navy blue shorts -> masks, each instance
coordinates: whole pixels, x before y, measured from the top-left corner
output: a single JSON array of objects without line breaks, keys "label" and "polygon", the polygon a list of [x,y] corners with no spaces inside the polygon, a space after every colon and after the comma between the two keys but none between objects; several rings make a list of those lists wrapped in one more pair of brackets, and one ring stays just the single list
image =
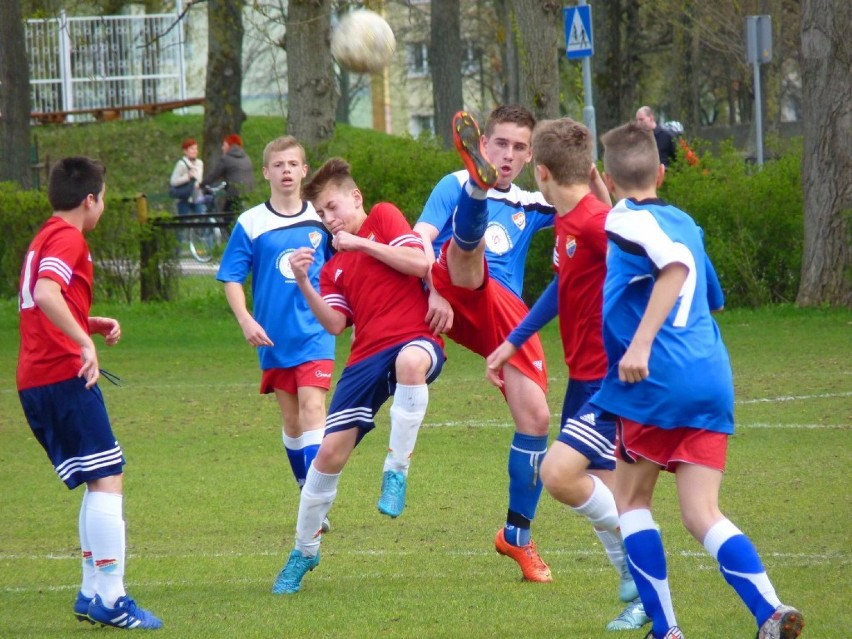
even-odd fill
[{"label": "navy blue shorts", "polygon": [[83,378],[74,378],[62,382],[23,390],[19,394],[24,413],[34,435],[46,452],[60,479],[72,490],[82,483],[106,477],[121,474],[125,462],[121,448],[113,434],[101,392],[97,385],[87,390]]},{"label": "navy blue shorts", "polygon": [[566,391],[562,411],[562,426],[557,439],[584,455],[590,461],[589,468],[597,470],[615,470],[615,452],[614,448],[616,427],[611,415],[607,415],[607,419],[602,419],[602,412],[587,402],[597,391],[602,383],[599,379],[594,381],[569,381]]},{"label": "navy blue shorts", "polygon": [[395,373],[395,361],[400,352],[407,347],[420,347],[428,352],[432,360],[432,364],[427,374],[427,384],[437,379],[442,369],[444,361],[444,354],[437,342],[422,337],[408,342],[404,342],[384,350],[353,365],[345,368],[336,384],[335,390],[328,410],[325,433],[343,431],[352,428],[359,428],[357,443],[364,435],[375,427],[374,418],[379,409],[395,391],[396,384]]}]

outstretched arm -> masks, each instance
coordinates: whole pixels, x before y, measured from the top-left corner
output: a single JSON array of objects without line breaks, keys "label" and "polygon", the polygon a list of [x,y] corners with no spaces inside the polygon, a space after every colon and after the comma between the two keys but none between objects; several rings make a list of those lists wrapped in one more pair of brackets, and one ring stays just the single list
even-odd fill
[{"label": "outstretched arm", "polygon": [[500,373],[504,365],[510,360],[532,335],[539,331],[558,314],[558,280],[554,278],[519,325],[511,332],[504,342],[493,351],[486,359],[486,377],[494,386],[503,387],[503,382]]}]

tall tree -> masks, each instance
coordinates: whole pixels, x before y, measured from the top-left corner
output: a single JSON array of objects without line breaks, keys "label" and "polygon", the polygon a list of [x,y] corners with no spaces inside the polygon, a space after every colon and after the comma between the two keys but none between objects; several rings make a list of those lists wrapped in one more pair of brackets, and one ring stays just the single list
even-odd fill
[{"label": "tall tree", "polygon": [[852,5],[846,0],[803,0],[801,17],[801,40],[804,124],[803,184],[804,198],[804,243],[802,273],[797,300],[798,305],[852,305],[852,244],[850,236],[852,221],[852,83],[849,78],[852,67],[852,46],[848,37],[848,27],[852,22]]},{"label": "tall tree", "polygon": [[290,0],[286,20],[285,47],[287,54],[288,96],[288,114],[287,131],[307,147],[315,147],[333,136],[338,93],[330,50],[331,14],[332,0]]},{"label": "tall tree", "polygon": [[537,118],[555,118],[559,116],[559,77],[558,62],[562,49],[562,3],[549,0],[512,0],[512,8],[516,27],[515,38],[519,58],[520,86],[520,101],[531,109]]},{"label": "tall tree", "polygon": [[593,30],[595,51],[592,62],[595,80],[594,97],[598,133],[602,133],[634,117],[637,107],[652,102],[649,96],[637,96],[637,87],[641,86],[645,70],[640,62],[637,42],[644,41],[639,18],[640,4],[629,0],[610,0],[592,5]]},{"label": "tall tree", "polygon": [[242,44],[244,32],[242,18],[244,0],[208,0],[208,58],[205,94],[205,107],[203,131],[203,160],[210,167],[221,154],[221,144],[225,136],[232,133],[239,133],[246,116],[241,106],[242,72]]},{"label": "tall tree", "polygon": [[446,148],[452,147],[452,118],[455,112],[463,108],[462,75],[461,67],[462,49],[460,30],[460,0],[433,0],[431,4],[431,36],[428,55],[432,77],[432,89],[434,110],[435,132],[443,141]]},{"label": "tall tree", "polygon": [[3,152],[0,156],[0,182],[5,180],[17,182],[24,188],[31,188],[32,182],[30,151],[30,98],[29,75],[25,44],[25,26],[23,21],[19,2],[0,2],[0,140],[2,140]]}]

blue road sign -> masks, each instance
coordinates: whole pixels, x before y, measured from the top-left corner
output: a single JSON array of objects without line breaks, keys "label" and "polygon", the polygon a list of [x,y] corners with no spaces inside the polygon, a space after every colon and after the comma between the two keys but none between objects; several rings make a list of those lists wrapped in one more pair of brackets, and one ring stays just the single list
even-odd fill
[{"label": "blue road sign", "polygon": [[593,56],[593,42],[591,16],[591,8],[588,4],[574,7],[567,7],[563,9],[563,13],[566,42],[566,55],[568,59],[578,59]]}]

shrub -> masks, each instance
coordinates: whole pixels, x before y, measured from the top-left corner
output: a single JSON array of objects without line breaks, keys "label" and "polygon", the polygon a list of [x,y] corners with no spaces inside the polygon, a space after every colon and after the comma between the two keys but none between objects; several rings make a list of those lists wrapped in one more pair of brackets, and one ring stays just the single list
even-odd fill
[{"label": "shrub", "polygon": [[[98,301],[132,302],[139,299],[140,274],[139,270],[140,242],[153,234],[160,237],[153,242],[155,263],[160,264],[163,291],[174,291],[178,274],[174,262],[175,244],[168,231],[142,227],[136,219],[135,198],[107,195],[105,211],[96,228],[86,236],[95,264],[94,298]],[[0,297],[17,297],[21,268],[26,250],[34,235],[52,213],[45,193],[21,190],[15,183],[0,183],[0,208],[4,213],[4,231],[0,237]],[[167,300],[175,295],[164,294]]]},{"label": "shrub", "polygon": [[802,153],[801,140],[797,140],[786,154],[765,163],[762,169],[746,163],[729,142],[718,154],[706,153],[695,168],[679,162],[668,173],[660,193],[663,198],[688,212],[705,231],[705,245],[721,280],[728,306],[751,306],[794,301],[800,278],[803,237],[803,199],[800,172]]}]

